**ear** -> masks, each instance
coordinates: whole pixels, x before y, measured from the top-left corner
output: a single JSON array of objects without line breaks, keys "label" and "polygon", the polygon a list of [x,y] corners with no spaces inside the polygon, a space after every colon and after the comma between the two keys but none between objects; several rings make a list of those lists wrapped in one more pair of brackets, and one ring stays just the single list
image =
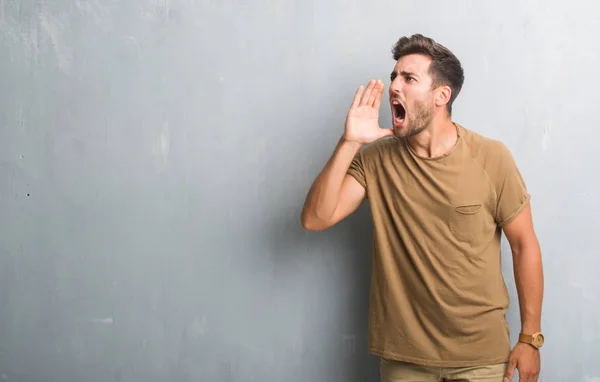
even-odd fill
[{"label": "ear", "polygon": [[448,86],[441,86],[436,89],[435,102],[436,106],[445,106],[450,100],[452,92],[451,88]]}]

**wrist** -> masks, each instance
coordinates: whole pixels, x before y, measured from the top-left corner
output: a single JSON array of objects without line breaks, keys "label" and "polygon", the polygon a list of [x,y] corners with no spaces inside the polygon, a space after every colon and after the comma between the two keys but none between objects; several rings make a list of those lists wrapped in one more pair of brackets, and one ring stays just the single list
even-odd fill
[{"label": "wrist", "polygon": [[364,144],[361,142],[354,140],[349,139],[344,136],[343,135],[340,139],[340,143],[346,145],[351,146],[355,148],[360,149]]},{"label": "wrist", "polygon": [[519,337],[518,342],[526,344],[538,349],[542,347],[544,343],[544,336],[540,331],[533,333],[525,333],[523,332],[519,333]]},{"label": "wrist", "polygon": [[529,349],[533,349],[535,351],[540,352],[541,350],[541,349],[529,343],[518,341],[516,345],[515,346]]}]

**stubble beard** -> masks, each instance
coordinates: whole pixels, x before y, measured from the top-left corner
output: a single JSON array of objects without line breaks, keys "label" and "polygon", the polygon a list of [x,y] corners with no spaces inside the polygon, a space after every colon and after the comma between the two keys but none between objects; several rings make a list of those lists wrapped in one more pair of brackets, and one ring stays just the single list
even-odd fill
[{"label": "stubble beard", "polygon": [[415,101],[412,112],[410,118],[406,133],[402,134],[398,131],[394,131],[395,136],[398,138],[406,138],[411,137],[417,135],[429,127],[433,118],[433,104],[430,104],[426,101],[419,102]]}]

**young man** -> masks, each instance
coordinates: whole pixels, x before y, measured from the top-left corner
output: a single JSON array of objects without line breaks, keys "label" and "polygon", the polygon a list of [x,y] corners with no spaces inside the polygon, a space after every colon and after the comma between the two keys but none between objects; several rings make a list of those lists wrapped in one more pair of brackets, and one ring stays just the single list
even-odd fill
[{"label": "young man", "polygon": [[[379,128],[378,117],[384,86],[381,81],[371,81],[366,88],[359,87],[346,119],[345,130],[328,162],[311,187],[302,212],[302,225],[306,230],[319,231],[332,226],[352,213],[365,199],[369,200],[374,226],[372,277],[369,318],[369,351],[381,357],[382,381],[511,381],[516,368],[521,381],[537,381],[540,368],[539,348],[544,340],[540,332],[543,278],[540,248],[533,228],[529,193],[510,152],[503,143],[482,136],[452,121],[452,105],[462,87],[464,76],[460,62],[447,48],[422,35],[400,38],[392,51],[396,64],[391,75],[389,98],[393,119],[393,130]],[[509,330],[505,317],[509,298],[502,274],[500,251],[502,231],[511,246],[521,317],[520,341],[511,350]]]}]

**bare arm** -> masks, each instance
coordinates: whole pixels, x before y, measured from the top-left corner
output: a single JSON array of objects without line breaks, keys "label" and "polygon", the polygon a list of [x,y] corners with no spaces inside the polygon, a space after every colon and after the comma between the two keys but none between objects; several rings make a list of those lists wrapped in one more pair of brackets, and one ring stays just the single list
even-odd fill
[{"label": "bare arm", "polygon": [[353,212],[365,198],[366,190],[351,176],[347,172],[355,156],[363,145],[393,134],[392,130],[381,129],[378,122],[379,112],[384,86],[382,82],[371,80],[363,93],[363,86],[359,87],[355,95],[346,120],[344,136],[339,140],[334,152],[321,172],[314,182],[307,196],[301,216],[302,224],[305,229],[313,231],[325,230]]},{"label": "bare arm", "polygon": [[361,203],[365,199],[366,190],[351,176],[346,174],[353,159],[362,145],[356,142],[350,142],[341,138],[332,156],[313,184],[308,194],[302,213],[302,224],[305,229],[313,231],[319,231],[330,227],[352,213]]},{"label": "bare arm", "polygon": [[511,247],[516,286],[519,300],[521,320],[522,332],[526,334],[531,334],[541,331],[541,315],[544,283],[541,250],[533,226],[531,210],[531,206],[529,202],[517,217],[503,228],[506,237]]},{"label": "bare arm", "polygon": [[[530,203],[528,203],[515,219],[504,226],[503,230],[511,247],[513,258],[513,265],[521,315],[521,332],[530,335],[541,331],[541,316],[543,292],[543,272],[540,246],[533,228]],[[515,368],[519,370],[519,381],[537,381],[541,367],[539,351],[530,345],[518,342],[511,352],[505,374],[505,381],[512,381]]]}]

